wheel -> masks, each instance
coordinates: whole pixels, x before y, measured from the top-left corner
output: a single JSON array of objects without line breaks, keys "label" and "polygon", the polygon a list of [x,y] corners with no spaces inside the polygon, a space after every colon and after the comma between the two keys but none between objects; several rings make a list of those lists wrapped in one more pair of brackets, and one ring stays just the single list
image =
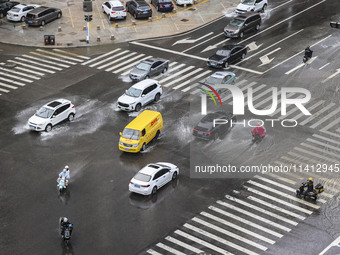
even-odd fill
[{"label": "wheel", "polygon": [[167,72],[167,68],[166,67],[162,70],[162,74],[165,74],[163,73]]},{"label": "wheel", "polygon": [[255,29],[256,29],[257,32],[260,28],[260,26],[261,25],[257,24]]},{"label": "wheel", "polygon": [[20,21],[23,22],[25,21],[25,16],[22,16]]},{"label": "wheel", "polygon": [[105,12],[104,7],[102,7],[102,10],[104,14]]},{"label": "wheel", "polygon": [[109,21],[111,21],[111,17],[110,14],[107,14]]},{"label": "wheel", "polygon": [[229,65],[228,61],[224,63],[224,68],[227,68]]},{"label": "wheel", "polygon": [[41,26],[44,26],[45,25],[45,21],[42,21],[41,24]]},{"label": "wheel", "polygon": [[217,140],[219,138],[219,134],[216,132],[214,135],[214,140]]},{"label": "wheel", "polygon": [[159,137],[160,133],[160,131],[158,130],[155,136],[155,140],[156,139]]},{"label": "wheel", "polygon": [[3,18],[4,16],[4,14],[2,13],[0,13],[0,18]]},{"label": "wheel", "polygon": [[177,172],[174,172],[172,176],[172,180],[175,180],[177,177]]},{"label": "wheel", "polygon": [[160,94],[158,92],[155,96],[154,100],[155,102],[159,101],[160,97]]},{"label": "wheel", "polygon": [[159,6],[156,7],[158,8],[156,8],[159,13]]},{"label": "wheel", "polygon": [[148,75],[144,77],[146,78],[144,79],[149,79],[151,77]]},{"label": "wheel", "polygon": [[242,53],[241,59],[244,59],[246,55],[245,53]]},{"label": "wheel", "polygon": [[137,15],[135,11],[134,16],[134,18],[137,19]]},{"label": "wheel", "polygon": [[72,112],[70,115],[69,113],[68,120],[69,121],[73,121],[74,119],[74,115]]},{"label": "wheel", "polygon": [[152,190],[152,193],[150,194],[155,195],[157,191],[157,187],[155,185]]},{"label": "wheel", "polygon": [[146,144],[144,142],[141,149],[141,151],[145,151],[146,147]]},{"label": "wheel", "polygon": [[267,7],[267,4],[264,4],[263,9],[262,7],[262,12],[266,12],[265,11]]},{"label": "wheel", "polygon": [[242,31],[239,35],[239,38],[243,38],[244,37],[244,33]]},{"label": "wheel", "polygon": [[137,104],[135,108],[135,111],[138,112],[141,110],[141,104]]},{"label": "wheel", "polygon": [[61,13],[58,13],[57,18],[60,19],[62,15]]},{"label": "wheel", "polygon": [[48,124],[45,129],[46,132],[50,132],[52,129],[52,125],[50,124]]}]

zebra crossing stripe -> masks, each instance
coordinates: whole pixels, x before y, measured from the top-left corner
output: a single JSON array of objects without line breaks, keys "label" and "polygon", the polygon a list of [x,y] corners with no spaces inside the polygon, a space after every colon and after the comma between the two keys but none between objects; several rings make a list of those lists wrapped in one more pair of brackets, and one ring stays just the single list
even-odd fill
[{"label": "zebra crossing stripe", "polygon": [[32,73],[40,76],[44,76],[46,74],[38,72],[30,70],[20,67],[15,67],[16,70],[20,70],[26,72]]},{"label": "zebra crossing stripe", "polygon": [[55,51],[59,52],[73,56],[80,58],[87,59],[91,59],[88,57],[84,56],[73,53],[66,51],[65,51],[58,49],[53,49],[53,51]]},{"label": "zebra crossing stripe", "polygon": [[[273,100],[271,99],[273,98],[268,96],[266,99],[262,100],[258,103],[255,105],[254,106],[255,109],[258,109],[258,107],[266,103],[271,100]],[[278,91],[277,94],[277,96],[281,95],[281,91]]]},{"label": "zebra crossing stripe", "polygon": [[[223,206],[234,210],[242,213],[249,216],[273,226],[278,228],[287,232],[291,231],[291,229],[284,226],[280,224],[278,224],[272,221],[255,214],[251,213],[247,211],[232,205],[221,201],[217,201],[217,203]],[[235,200],[231,199],[229,199],[233,201]]]},{"label": "zebra crossing stripe", "polygon": [[34,81],[23,78],[13,75],[6,73],[0,71],[0,75],[6,76],[12,78],[26,82],[31,83]]},{"label": "zebra crossing stripe", "polygon": [[[272,88],[268,88],[268,89],[262,92],[254,97],[253,98],[253,102],[254,102],[263,96],[267,94],[272,91]],[[247,106],[248,102],[245,102],[245,106]]]},{"label": "zebra crossing stripe", "polygon": [[118,48],[109,52],[99,56],[95,58],[82,63],[81,65],[86,65],[93,62],[98,60],[99,59],[103,58],[120,50],[122,49]]},{"label": "zebra crossing stripe", "polygon": [[[243,91],[252,86],[256,84],[258,82],[252,82],[247,85],[241,88],[242,92]],[[222,103],[223,102],[231,98],[232,98],[232,94],[230,93],[231,94],[227,94],[229,95],[221,99]],[[241,84],[241,82],[236,85],[239,85],[240,87]]]},{"label": "zebra crossing stripe", "polygon": [[241,251],[247,254],[252,255],[258,255],[258,254],[254,252],[244,248],[240,246],[226,240],[217,236],[206,231],[196,227],[186,223],[183,226],[189,229],[207,237],[215,240],[223,244],[231,247]]},{"label": "zebra crossing stripe", "polygon": [[[196,67],[194,66],[190,66],[186,68],[181,70],[182,71],[176,72],[176,73],[169,76],[168,77],[161,80],[160,83],[163,83],[179,75],[192,69]],[[173,72],[173,69],[172,70]]]},{"label": "zebra crossing stripe", "polygon": [[[206,75],[211,73],[211,71],[209,70],[207,71],[206,71],[202,73],[197,75],[190,80],[192,81],[196,80]],[[186,92],[191,89],[199,85],[199,83],[197,83],[195,84],[190,86],[180,91],[185,92]],[[184,86],[179,85],[175,87],[174,88],[174,89],[178,89]]]},{"label": "zebra crossing stripe", "polygon": [[334,116],[340,112],[340,108],[339,108],[335,110],[324,117],[317,122],[315,123],[311,126],[310,127],[310,128],[314,128],[325,122],[329,119]]},{"label": "zebra crossing stripe", "polygon": [[252,222],[247,220],[243,218],[230,213],[222,210],[218,208],[213,206],[209,206],[209,209],[219,213],[225,216],[227,216],[248,225],[261,230],[279,238],[282,238],[283,236],[282,234],[278,233],[267,228]]},{"label": "zebra crossing stripe", "polygon": [[162,243],[158,243],[155,245],[163,249],[176,255],[186,255],[186,254],[181,252],[166,245]]},{"label": "zebra crossing stripe", "polygon": [[[134,62],[130,64],[125,66],[124,67],[119,69],[113,72],[117,74],[127,69],[129,70],[125,72],[120,75],[128,75],[130,72],[131,70],[129,69],[135,65],[135,62]],[[138,61],[140,62],[149,58],[153,56],[148,56],[143,58],[139,60]]]},{"label": "zebra crossing stripe", "polygon": [[[277,104],[280,105],[276,110],[276,112],[275,110],[272,114],[268,115],[271,116],[271,117],[276,115],[277,114],[281,112],[281,103],[282,97],[279,97],[281,98],[277,100]],[[287,98],[292,96],[295,94],[293,93],[288,93],[287,96]],[[300,99],[304,97],[305,96],[301,95],[296,98],[299,99]],[[286,115],[285,116],[286,118]]]},{"label": "zebra crossing stripe", "polygon": [[272,173],[264,173],[264,174],[272,177],[285,182],[295,185],[297,184],[297,182],[289,179],[287,178],[281,177],[276,174]]},{"label": "zebra crossing stripe", "polygon": [[[129,50],[125,50],[125,51],[120,52],[114,55],[104,59],[104,60],[99,61],[93,64],[89,65],[90,67],[94,67],[101,64],[105,62],[107,62],[109,63],[107,63],[103,65],[98,67],[97,69],[103,69],[103,68],[113,64],[111,63],[113,62],[109,62],[108,61],[114,58],[115,59],[119,56],[120,56],[129,52]],[[131,55],[130,56],[135,54],[137,53],[131,53]],[[114,63],[119,61],[115,61],[115,62],[112,63]]]},{"label": "zebra crossing stripe", "polygon": [[40,49],[37,49],[37,51],[41,52],[55,56],[61,57],[67,59],[74,61],[81,62],[85,61],[83,60],[67,56],[52,52]]},{"label": "zebra crossing stripe", "polygon": [[16,64],[19,65],[31,68],[32,69],[38,70],[49,73],[53,73],[52,74],[56,72],[50,70],[44,69],[34,66],[27,64],[26,64],[19,62],[11,60],[8,60],[8,62],[11,62]]},{"label": "zebra crossing stripe", "polygon": [[15,84],[21,86],[25,86],[25,84],[23,83],[14,81],[6,78],[0,77],[0,81],[1,80]]},{"label": "zebra crossing stripe", "polygon": [[309,138],[307,138],[307,141],[317,144],[321,145],[328,148],[335,150],[340,151],[340,148],[333,146],[323,142],[320,142],[316,140]]},{"label": "zebra crossing stripe", "polygon": [[181,65],[176,65],[176,66],[172,68],[172,66],[169,70],[168,73],[172,73],[174,71],[183,67],[184,66],[186,65],[184,64],[179,64]]},{"label": "zebra crossing stripe", "polygon": [[151,249],[147,250],[147,254],[148,253],[152,255],[162,255],[162,254]]},{"label": "zebra crossing stripe", "polygon": [[334,139],[330,139],[326,137],[316,134],[313,134],[313,136],[326,141],[340,145],[340,142],[335,141]]},{"label": "zebra crossing stripe", "polygon": [[163,86],[168,87],[183,80],[183,79],[187,79],[186,78],[191,76],[198,72],[200,72],[204,69],[200,68],[197,68],[199,69],[194,70],[191,72],[189,72],[189,73],[182,76],[181,77],[174,80],[169,83],[168,83],[165,85]]},{"label": "zebra crossing stripe", "polygon": [[174,233],[192,241],[193,241],[208,248],[217,252],[221,254],[228,255],[234,255],[234,254],[224,250],[223,249],[211,244],[210,243],[198,238],[184,232],[180,230],[176,230]]},{"label": "zebra crossing stripe", "polygon": [[[247,190],[256,194],[264,197],[287,206],[295,209],[308,214],[312,214],[313,212],[311,211],[287,202],[283,200],[277,198],[269,195],[265,193],[264,193],[252,188],[244,186]],[[295,225],[297,225],[296,221],[294,224]],[[287,221],[286,219],[285,221]]]},{"label": "zebra crossing stripe", "polygon": [[45,55],[46,54],[42,54],[37,52],[30,52],[30,54],[35,54],[33,55],[41,56],[41,57],[53,60],[64,63],[74,65],[78,64],[73,62],[72,62],[58,58],[53,57]]},{"label": "zebra crossing stripe", "polygon": [[321,114],[334,106],[336,105],[333,103],[332,103],[328,104],[328,105],[317,112],[312,114],[311,116],[300,123],[300,125],[304,125],[308,123],[313,120],[313,119],[317,117]]},{"label": "zebra crossing stripe", "polygon": [[1,70],[12,73],[16,74],[30,78],[38,80],[41,78],[31,75],[20,72],[17,72],[13,70],[8,69],[0,67],[0,71]]},{"label": "zebra crossing stripe", "polygon": [[[261,85],[253,89],[251,87],[252,93],[252,94],[260,90],[265,87],[267,86],[265,84],[261,84]],[[245,99],[248,98],[248,93],[246,93],[244,97]],[[254,101],[254,98],[253,99]]]},{"label": "zebra crossing stripe", "polygon": [[201,212],[200,214],[206,217],[216,221],[225,225],[233,228],[237,230],[245,233],[251,236],[257,237],[256,238],[268,243],[273,244],[276,242],[272,240],[256,233],[241,227],[238,225],[234,224],[230,222],[215,216],[205,212]]},{"label": "zebra crossing stripe", "polygon": [[[319,163],[319,160],[312,158],[314,159],[311,159],[307,157],[301,155],[293,152],[288,152],[288,154],[292,156],[297,157],[300,159],[298,160],[302,160],[309,163],[315,163],[315,164]],[[302,162],[296,161],[300,163]]]},{"label": "zebra crossing stripe", "polygon": [[[116,74],[120,73],[120,72],[130,68],[133,66],[137,65],[137,64],[146,59],[150,58],[150,56],[147,56],[143,58],[140,57],[146,56],[144,55],[146,54],[141,54],[132,59],[130,60],[136,59],[138,59],[137,60],[129,64],[128,64],[129,62],[127,61],[127,66],[125,63],[124,67],[121,68],[117,70],[116,70],[112,72]],[[140,59],[137,58],[142,58]]]},{"label": "zebra crossing stripe", "polygon": [[264,177],[263,177],[256,175],[254,177],[261,180],[271,184],[275,185],[279,187],[295,193],[296,189],[285,185],[279,183],[271,180]]},{"label": "zebra crossing stripe", "polygon": [[328,150],[321,149],[312,145],[311,145],[304,143],[299,144],[310,149],[324,153],[334,157],[340,159],[340,155],[338,154],[336,154],[332,152],[326,151]]},{"label": "zebra crossing stripe", "polygon": [[[0,91],[5,93],[9,93],[11,91],[4,89],[0,88]],[[0,93],[0,95],[1,95],[1,94]]]},{"label": "zebra crossing stripe", "polygon": [[[23,56],[14,58],[20,60],[30,63],[31,63],[42,66],[50,68],[56,70],[60,71],[64,69],[58,67],[52,66],[51,65],[55,65],[66,68],[70,67],[70,66],[58,63],[57,63],[43,59],[42,59],[28,55],[21,55]],[[40,62],[37,62],[29,60],[20,57],[25,57],[26,58],[27,58],[39,61]],[[47,66],[43,64],[44,63],[50,64],[48,65]],[[42,62],[44,62],[43,63],[39,63]]]},{"label": "zebra crossing stripe", "polygon": [[0,82],[0,84],[1,86],[13,89],[17,89],[17,87],[10,85]]},{"label": "zebra crossing stripe", "polygon": [[168,236],[165,239],[179,246],[181,246],[188,250],[189,250],[196,253],[201,253],[205,251],[196,248],[190,245],[176,239],[172,237]]},{"label": "zebra crossing stripe", "polygon": [[[139,54],[141,55],[138,55],[128,59],[128,60],[121,62],[120,60],[120,63],[116,65],[105,70],[106,71],[111,71],[118,68],[119,67],[123,66],[129,63],[131,62],[129,61],[133,61],[146,55],[142,54]],[[132,56],[131,54],[128,55]],[[125,58],[120,58],[123,59]]]},{"label": "zebra crossing stripe", "polygon": [[[312,105],[307,107],[307,108],[310,112],[316,108],[324,103],[324,100],[319,100],[321,101],[315,102],[317,103],[311,102]],[[296,120],[297,120],[303,116],[307,116],[303,113],[301,113],[297,115],[293,118]]]}]

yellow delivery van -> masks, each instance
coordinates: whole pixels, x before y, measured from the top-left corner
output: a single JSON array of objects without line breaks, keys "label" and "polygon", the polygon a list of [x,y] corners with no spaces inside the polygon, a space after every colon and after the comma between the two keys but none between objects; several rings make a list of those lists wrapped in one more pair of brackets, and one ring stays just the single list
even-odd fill
[{"label": "yellow delivery van", "polygon": [[159,112],[147,110],[145,110],[126,126],[122,133],[120,133],[119,149],[126,152],[136,153],[145,150],[146,146],[153,138],[157,138],[159,136],[160,132],[163,128],[163,121],[162,116]]}]

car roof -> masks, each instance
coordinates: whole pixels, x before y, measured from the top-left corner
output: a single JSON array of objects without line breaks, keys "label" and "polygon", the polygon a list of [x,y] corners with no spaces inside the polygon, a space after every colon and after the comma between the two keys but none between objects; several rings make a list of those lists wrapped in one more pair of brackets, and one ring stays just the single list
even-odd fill
[{"label": "car roof", "polygon": [[58,100],[54,100],[44,105],[46,107],[50,108],[55,109],[57,106],[62,105],[66,103],[71,103],[71,101],[66,99],[56,99]]},{"label": "car roof", "polygon": [[31,14],[37,14],[41,12],[42,11],[49,9],[57,9],[57,8],[42,6],[39,7],[29,12]]},{"label": "car roof", "polygon": [[152,175],[154,174],[163,167],[157,164],[153,163],[151,164],[149,164],[140,170],[139,172],[147,175]]},{"label": "car roof", "polygon": [[222,46],[221,50],[222,49],[226,50],[230,50],[236,47],[240,47],[244,48],[247,47],[243,45],[229,44],[227,45]]},{"label": "car roof", "polygon": [[234,19],[246,19],[252,16],[261,16],[259,15],[261,14],[257,13],[245,12],[247,13],[240,14]]},{"label": "car roof", "polygon": [[136,3],[140,5],[149,6],[146,2],[147,1],[141,0],[135,0]]},{"label": "car roof", "polygon": [[220,78],[230,75],[234,75],[234,74],[233,72],[223,71],[219,71],[214,73],[211,75],[211,77]]},{"label": "car roof", "polygon": [[159,83],[156,80],[152,79],[146,79],[144,80],[143,80],[133,85],[132,87],[138,89],[143,89],[148,86],[155,83]]},{"label": "car roof", "polygon": [[111,5],[112,6],[114,7],[119,6],[123,6],[123,4],[118,0],[114,0],[112,1],[108,1]]}]

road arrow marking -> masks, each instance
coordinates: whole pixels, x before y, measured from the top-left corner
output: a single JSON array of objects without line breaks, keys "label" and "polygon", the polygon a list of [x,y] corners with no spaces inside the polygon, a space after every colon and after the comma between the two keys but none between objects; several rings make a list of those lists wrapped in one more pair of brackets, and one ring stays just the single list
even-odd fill
[{"label": "road arrow marking", "polygon": [[339,74],[340,74],[340,69],[337,69],[335,73],[331,75],[321,82],[324,83],[329,80],[333,78]]},{"label": "road arrow marking", "polygon": [[306,62],[308,63],[303,63],[290,70],[285,73],[285,74],[289,74],[302,67],[306,65],[306,64],[310,64],[318,57],[316,56],[312,58],[308,61]]},{"label": "road arrow marking", "polygon": [[247,45],[250,49],[249,52],[252,51],[256,50],[264,44],[261,44],[257,46],[256,43],[257,42],[253,42]]},{"label": "road arrow marking", "polygon": [[196,39],[189,40],[190,36],[189,38],[179,40],[175,42],[172,46],[178,44],[180,44],[191,43],[191,44],[203,39],[204,38],[209,36],[215,33],[213,32],[211,32],[203,36]]},{"label": "road arrow marking", "polygon": [[226,42],[230,40],[230,38],[227,39],[222,41],[214,45],[210,46],[209,46],[203,50],[202,49],[201,53],[212,50],[212,49],[216,49],[217,47],[218,46],[225,43]]},{"label": "road arrow marking", "polygon": [[273,53],[281,49],[280,47],[279,47],[265,55],[259,58],[262,63],[262,64],[258,66],[262,66],[271,63],[274,58],[271,59],[270,60],[268,56]]}]

